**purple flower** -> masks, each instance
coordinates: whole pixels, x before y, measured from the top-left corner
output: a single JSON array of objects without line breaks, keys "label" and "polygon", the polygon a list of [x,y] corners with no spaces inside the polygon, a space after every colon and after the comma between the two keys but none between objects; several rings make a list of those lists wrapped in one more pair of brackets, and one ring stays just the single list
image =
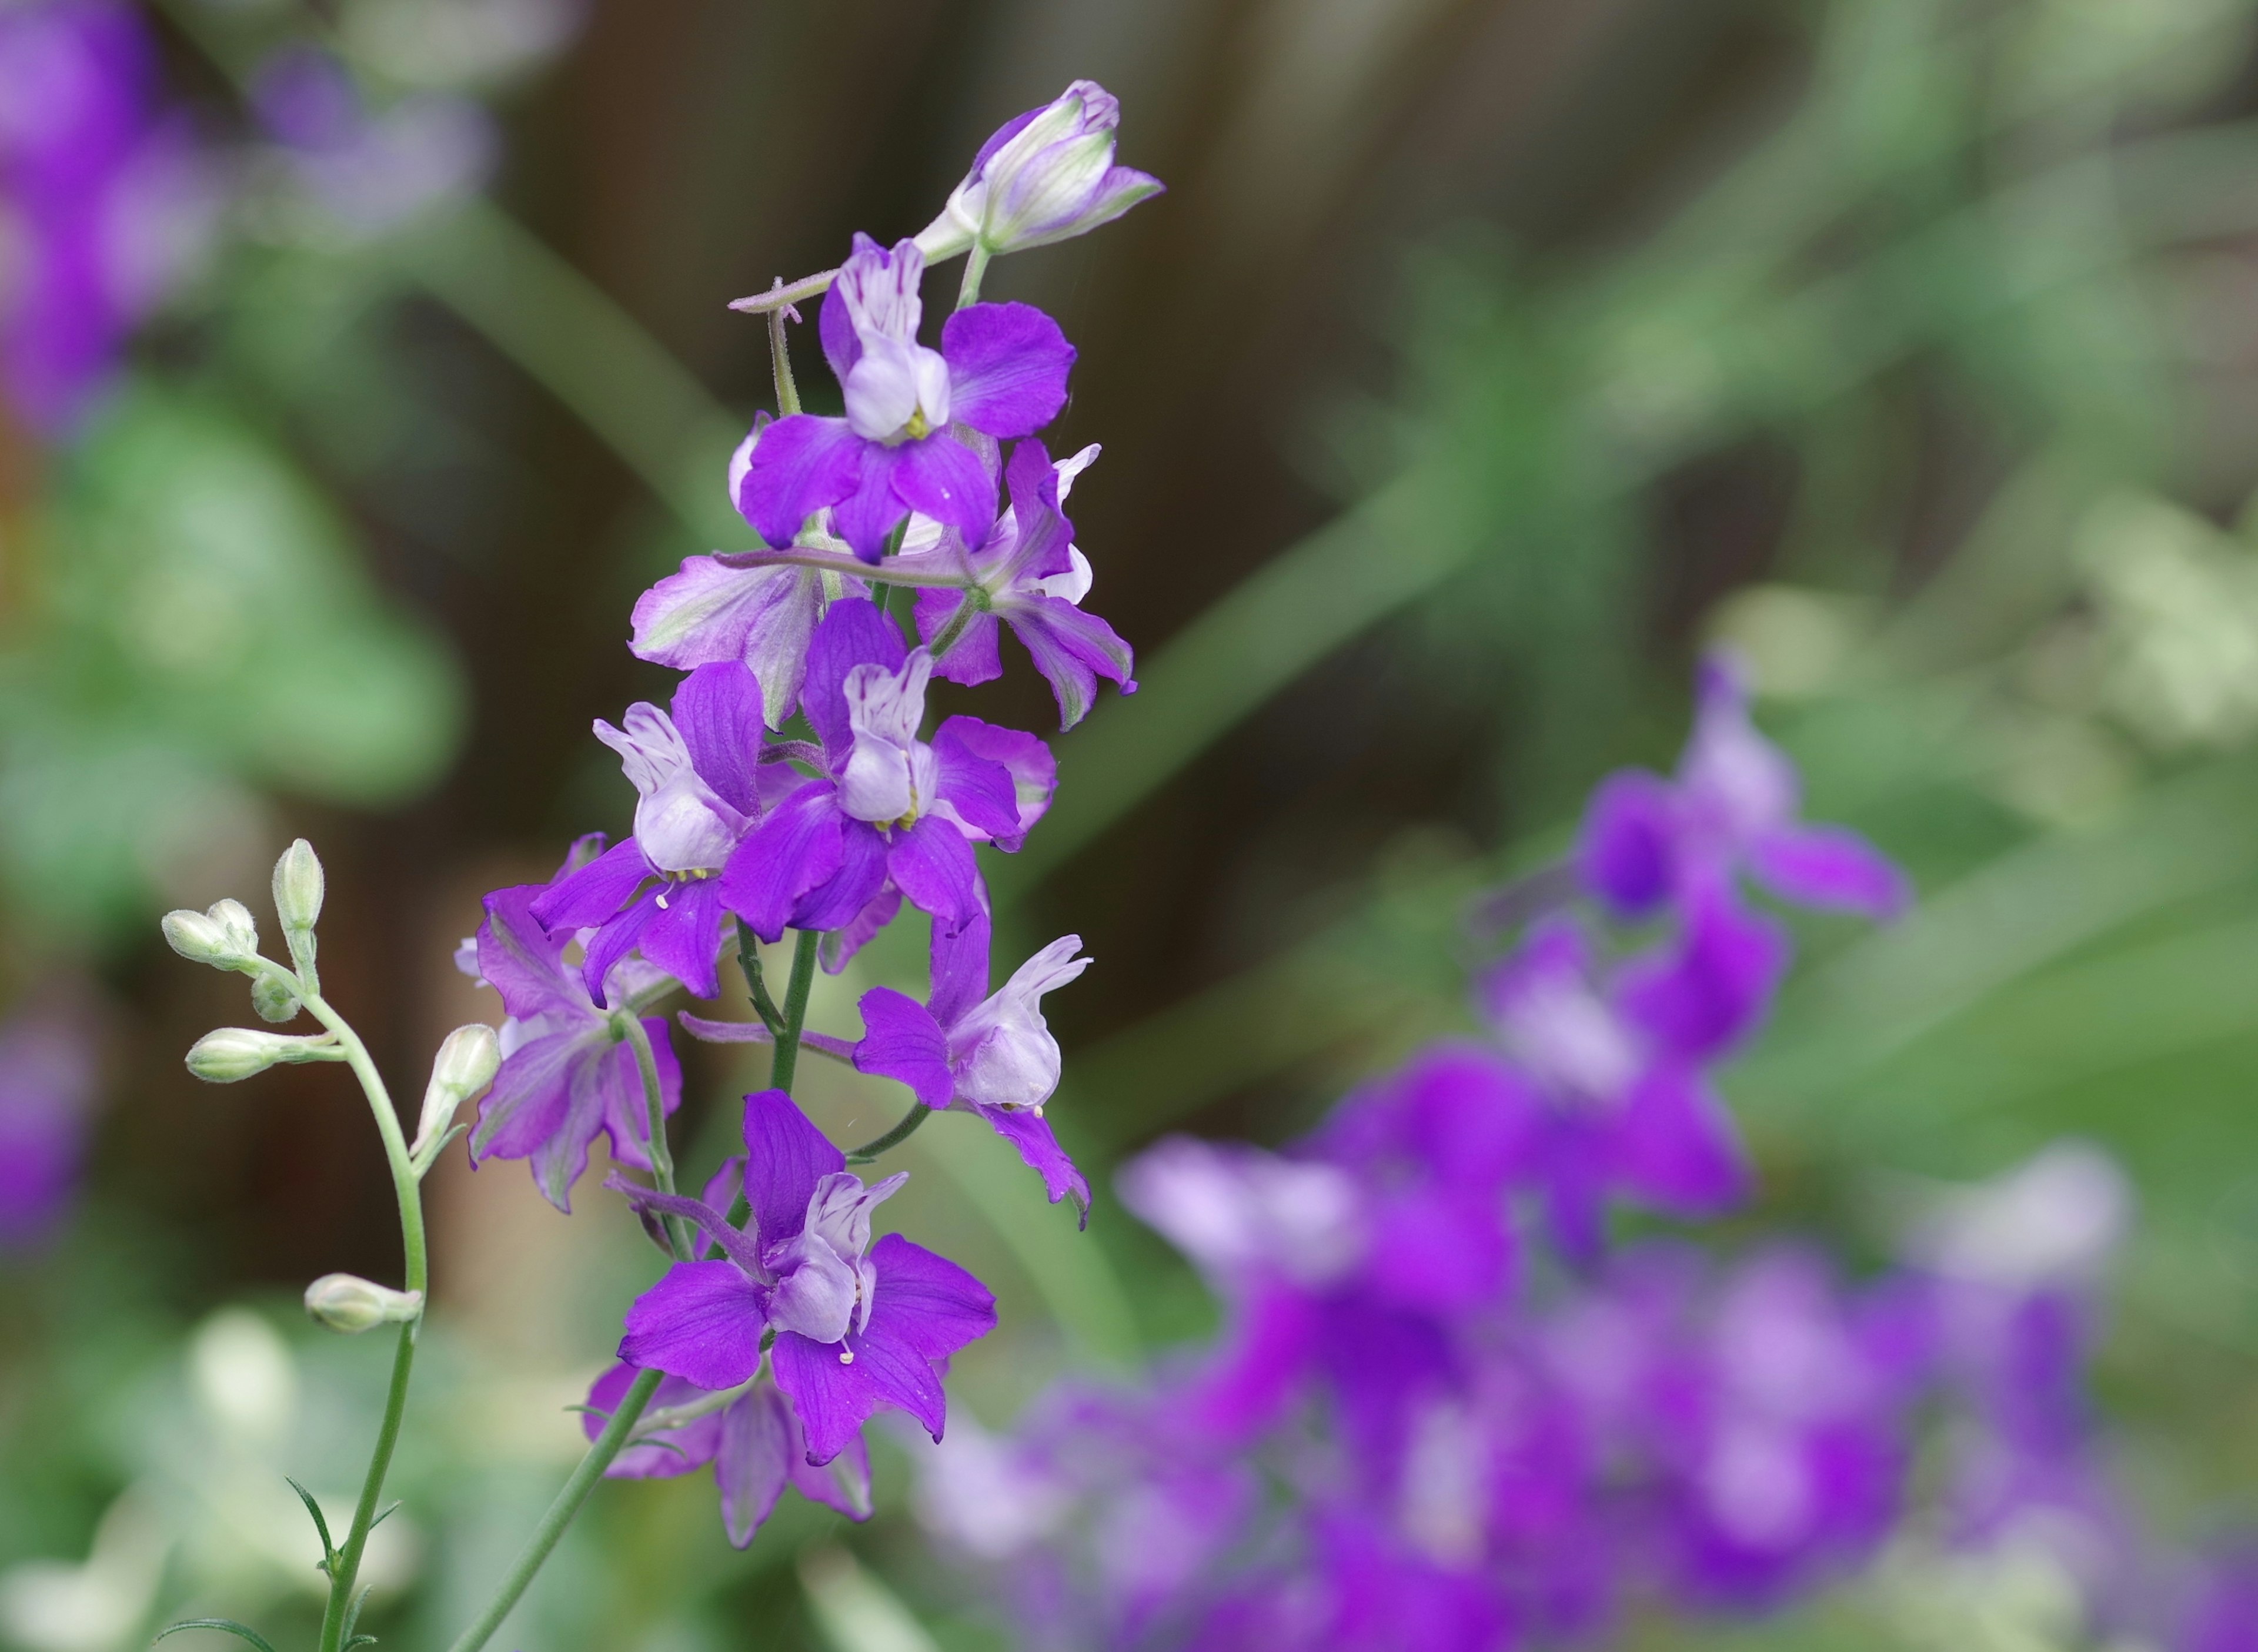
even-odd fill
[{"label": "purple flower", "polygon": [[845,393],[845,418],[795,414],[771,425],[755,448],[736,502],[765,542],[789,545],[810,514],[831,507],[837,532],[865,563],[877,564],[891,532],[913,510],[954,527],[969,541],[985,536],[997,513],[997,485],[970,446],[948,433],[952,422],[998,440],[1027,436],[1050,422],[1063,407],[1073,350],[1052,319],[1024,303],[975,304],[950,315],[938,353],[917,343],[924,257],[909,240],[887,252],[860,234],[820,311],[819,331],[825,353]]},{"label": "purple flower", "polygon": [[920,589],[915,607],[919,632],[929,645],[956,623],[966,605],[973,606],[951,647],[936,659],[936,674],[969,686],[999,677],[998,621],[1010,626],[1051,685],[1059,705],[1062,730],[1080,722],[1095,699],[1098,677],[1114,681],[1125,694],[1135,691],[1133,652],[1104,620],[1081,610],[1093,578],[1089,561],[1072,542],[1073,528],[1060,510],[1075,477],[1097,457],[1095,444],[1053,467],[1043,444],[1030,438],[1015,448],[1007,473],[1012,502],[978,547],[967,555],[952,537],[917,560],[962,558],[964,589]]},{"label": "purple flower", "polygon": [[670,713],[643,701],[628,708],[623,730],[599,720],[596,734],[621,755],[623,769],[639,794],[633,836],[559,881],[534,903],[533,914],[550,929],[594,928],[583,964],[583,978],[598,1006],[606,1003],[605,980],[614,964],[633,948],[703,999],[716,996],[723,906],[718,876],[775,794],[799,779],[783,762],[762,769],[763,720],[759,685],[742,663],[701,665],[678,685]]},{"label": "purple flower", "polygon": [[[570,1191],[586,1168],[591,1144],[600,1132],[608,1138],[610,1158],[621,1164],[648,1169],[648,1103],[633,1047],[621,1039],[614,1017],[591,997],[583,971],[564,961],[572,932],[548,929],[535,918],[535,908],[550,885],[515,886],[490,894],[465,970],[498,989],[508,1015],[500,1031],[503,1060],[469,1139],[472,1164],[487,1158],[528,1159],[536,1185],[557,1209],[570,1211]],[[682,1077],[662,1017],[646,1017],[666,1114],[679,1105]],[[670,979],[651,965],[626,959],[614,964],[607,984],[626,1002],[672,985]],[[561,881],[601,846],[600,837],[583,840],[558,873]]]},{"label": "purple flower", "polygon": [[940,1439],[946,1417],[940,1364],[995,1326],[994,1299],[976,1280],[950,1261],[892,1234],[871,1243],[871,1209],[903,1185],[902,1173],[869,1188],[846,1169],[844,1159],[780,1089],[746,1098],[744,1187],[754,1226],[741,1231],[706,1202],[630,1189],[637,1206],[687,1217],[725,1249],[724,1259],[678,1263],[630,1308],[618,1356],[631,1365],[664,1371],[708,1390],[733,1389],[757,1374],[770,1336],[775,1383],[791,1400],[805,1432],[806,1461],[820,1467],[852,1444],[863,1423],[881,1408],[900,1408]]},{"label": "purple flower", "polygon": [[1164,188],[1156,178],[1113,164],[1118,103],[1094,82],[1076,81],[1048,104],[1026,112],[1002,126],[980,150],[967,176],[951,194],[943,213],[916,238],[926,259],[937,261],[978,245],[992,255],[1040,246],[1083,234],[1116,218]]},{"label": "purple flower", "polygon": [[1536,1179],[1546,1192],[1556,1236],[1573,1254],[1588,1258],[1599,1250],[1603,1197],[1618,1189],[1676,1215],[1714,1215],[1745,1194],[1749,1173],[1736,1130],[1699,1064],[1729,1051],[1762,1015],[1786,960],[1786,946],[1772,923],[1740,909],[1720,888],[1701,890],[1672,949],[1601,976],[1587,936],[1573,919],[1560,915],[1535,925],[1517,952],[1492,968],[1476,986],[1476,1003],[1543,1103],[1542,1139],[1534,1154]]},{"label": "purple flower", "polygon": [[1627,917],[1646,916],[1693,888],[1744,869],[1768,890],[1788,902],[1886,918],[1904,908],[1911,895],[1903,874],[1861,836],[1844,828],[1801,823],[1799,778],[1786,755],[1757,733],[1749,717],[1744,673],[1732,656],[1720,652],[1704,659],[1698,676],[1696,722],[1673,783],[1644,770],[1619,771],[1598,788],[1586,816],[1577,854],[1587,887]]},{"label": "purple flower", "polygon": [[852,1056],[857,1070],[899,1080],[928,1108],[964,1110],[983,1117],[1041,1176],[1051,1203],[1071,1195],[1087,1216],[1089,1184],[1060,1146],[1043,1110],[1061,1079],[1062,1053],[1040,1012],[1041,996],[1078,977],[1092,961],[1078,957],[1079,937],[1056,939],[1021,965],[1002,989],[990,995],[990,923],[983,914],[952,935],[934,927],[930,999],[925,1005],[891,988],[873,988],[859,1000],[866,1031]]},{"label": "purple flower", "polygon": [[2175,1652],[2258,1652],[2258,1550],[2247,1542],[2216,1557],[2205,1567],[2193,1598],[2169,1644]]},{"label": "purple flower", "polygon": [[408,96],[380,114],[369,113],[349,73],[333,55],[312,46],[295,44],[278,52],[259,68],[250,97],[261,123],[287,152],[292,171],[329,216],[354,233],[373,234],[394,227],[436,202],[479,188],[492,170],[498,145],[491,119],[481,107],[463,97],[428,93]]},{"label": "purple flower", "polygon": [[[866,1448],[858,1436],[826,1466],[809,1464],[805,1438],[790,1399],[765,1375],[733,1390],[712,1391],[670,1375],[661,1380],[630,1443],[606,1471],[608,1478],[671,1478],[711,1466],[717,1484],[725,1528],[732,1545],[745,1549],[772,1512],[787,1483],[806,1497],[858,1521],[872,1513],[870,1464]],[[584,1415],[584,1430],[592,1441],[599,1435],[637,1374],[633,1366],[616,1364],[592,1386]],[[691,1413],[678,1423],[669,1422],[669,1412]]]},{"label": "purple flower", "polygon": [[42,435],[60,438],[80,424],[115,372],[124,338],[191,265],[207,235],[215,203],[213,190],[181,128],[153,114],[156,53],[138,10],[110,0],[34,0],[0,10],[0,239],[9,245],[9,279],[0,289],[0,379],[16,411]]},{"label": "purple flower", "polygon": [[0,1251],[33,1250],[49,1242],[64,1223],[76,1197],[89,1128],[96,1073],[92,1030],[82,1008],[68,999],[42,999],[19,1010],[0,1029]]},{"label": "purple flower", "polygon": [[846,943],[825,960],[834,971],[905,897],[951,932],[985,912],[986,897],[971,846],[985,840],[1013,851],[1047,807],[1056,770],[1048,749],[1033,736],[959,716],[943,721],[929,743],[917,737],[933,662],[925,649],[906,650],[898,631],[866,600],[836,603],[812,638],[803,707],[820,739],[824,773],[784,798],[742,841],[721,881],[721,897],[764,939],[775,941],[785,928],[847,932]]}]

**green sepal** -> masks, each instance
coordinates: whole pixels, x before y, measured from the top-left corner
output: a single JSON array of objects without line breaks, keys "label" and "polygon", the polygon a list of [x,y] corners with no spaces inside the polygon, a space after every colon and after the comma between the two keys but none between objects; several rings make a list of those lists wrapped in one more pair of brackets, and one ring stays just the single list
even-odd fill
[{"label": "green sepal", "polygon": [[430,1144],[412,1161],[411,1169],[419,1181],[430,1171],[453,1140],[467,1132],[470,1125],[459,1124],[452,1126],[435,1141]]},{"label": "green sepal", "polygon": [[265,1021],[276,1024],[287,1023],[295,1018],[300,1010],[301,1003],[295,989],[285,978],[276,974],[262,972],[254,979],[252,989],[252,999],[254,1010]]},{"label": "green sepal", "polygon": [[316,1569],[328,1574],[337,1553],[324,1517],[316,1499],[297,1481],[286,1476],[286,1480],[295,1492],[311,1517],[322,1542],[323,1557],[316,1564]]},{"label": "green sepal", "polygon": [[177,1633],[193,1629],[211,1629],[232,1634],[250,1643],[263,1652],[277,1652],[270,1642],[251,1627],[234,1620],[217,1618],[183,1620],[160,1631],[153,1639],[153,1644]]}]

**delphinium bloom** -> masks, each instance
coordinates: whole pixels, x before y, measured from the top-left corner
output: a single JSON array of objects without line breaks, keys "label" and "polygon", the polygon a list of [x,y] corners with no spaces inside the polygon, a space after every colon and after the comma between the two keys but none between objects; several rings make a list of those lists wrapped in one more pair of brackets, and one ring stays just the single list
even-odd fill
[{"label": "delphinium bloom", "polygon": [[1696,720],[1673,782],[1644,770],[1623,770],[1601,784],[1586,814],[1578,854],[1587,887],[1624,916],[1647,917],[1694,887],[1743,871],[1784,901],[1887,918],[1903,908],[1909,896],[1904,875],[1861,836],[1842,826],[1807,824],[1800,819],[1800,782],[1790,760],[1757,731],[1750,719],[1745,671],[1735,656],[1720,651],[1704,660],[1698,674]]},{"label": "delphinium bloom", "polygon": [[966,1110],[984,1118],[1041,1176],[1051,1203],[1071,1195],[1086,1214],[1090,1201],[1088,1183],[1061,1147],[1043,1109],[1060,1081],[1062,1056],[1040,1010],[1042,996],[1077,978],[1092,961],[1078,956],[1079,937],[1055,939],[1021,965],[1000,989],[989,993],[991,925],[982,915],[952,934],[935,926],[929,998],[924,1004],[891,988],[874,988],[862,996],[859,1007],[867,1029],[851,1057],[857,1070],[900,1081],[929,1109]]},{"label": "delphinium bloom", "polygon": [[969,540],[984,537],[998,511],[997,483],[970,447],[949,432],[952,422],[1000,441],[1030,435],[1049,422],[1064,406],[1074,351],[1052,319],[1025,303],[975,304],[954,311],[944,325],[938,352],[918,343],[924,255],[906,239],[889,251],[860,235],[824,302],[818,328],[824,352],[845,394],[845,417],[794,414],[770,425],[755,447],[739,493],[739,507],[767,543],[786,546],[813,512],[829,507],[836,532],[866,564],[879,563],[889,537],[913,510],[954,528]]},{"label": "delphinium bloom", "polygon": [[707,1202],[630,1188],[637,1206],[687,1219],[725,1251],[722,1258],[678,1262],[629,1308],[618,1356],[629,1365],[664,1372],[709,1390],[728,1390],[752,1380],[768,1358],[778,1386],[789,1397],[805,1435],[806,1461],[820,1467],[854,1443],[863,1422],[884,1407],[904,1410],[937,1439],[946,1422],[940,1364],[995,1325],[994,1300],[979,1282],[956,1265],[892,1233],[872,1242],[871,1211],[906,1180],[899,1173],[870,1188],[846,1169],[845,1158],[779,1089],[746,1098],[742,1183],[752,1225],[741,1230]]},{"label": "delphinium bloom", "polygon": [[821,773],[782,798],[742,841],[721,881],[720,896],[763,940],[777,940],[785,928],[843,932],[843,945],[825,960],[834,970],[907,899],[946,930],[957,930],[985,912],[987,901],[972,849],[980,841],[1013,851],[1047,807],[1056,773],[1051,752],[1033,736],[959,715],[942,721],[929,743],[918,736],[933,662],[925,649],[907,649],[898,630],[867,600],[836,603],[812,639],[803,707],[820,741]]},{"label": "delphinium bloom", "polygon": [[[594,1138],[604,1135],[614,1163],[650,1168],[648,1103],[634,1048],[621,1039],[613,1014],[593,999],[582,969],[565,961],[575,933],[544,927],[533,911],[550,884],[508,887],[485,897],[486,919],[458,962],[501,994],[507,1014],[500,1032],[503,1062],[482,1102],[468,1148],[474,1165],[487,1158],[529,1159],[535,1182],[557,1209],[570,1211],[570,1192],[584,1171]],[[605,984],[616,1002],[651,1001],[674,987],[673,980],[656,967],[629,957],[613,963]],[[667,1114],[679,1105],[682,1078],[663,1017],[644,1018]],[[561,881],[602,848],[600,837],[584,840],[558,871]]]},{"label": "delphinium bloom", "polygon": [[1114,681],[1125,693],[1135,691],[1133,652],[1104,620],[1082,610],[1094,578],[1088,560],[1073,543],[1073,526],[1061,512],[1074,478],[1097,456],[1095,445],[1054,466],[1043,444],[1031,438],[1016,446],[1007,472],[1011,504],[983,541],[969,552],[951,535],[917,561],[960,560],[963,586],[920,588],[915,609],[920,635],[932,646],[950,643],[937,657],[935,673],[961,684],[974,685],[1000,677],[999,625],[1009,625],[1052,687],[1060,708],[1062,730],[1079,723],[1095,699],[1098,677]]},{"label": "delphinium bloom", "polygon": [[7,280],[0,285],[0,377],[13,410],[32,429],[51,439],[68,436],[115,373],[125,334],[157,303],[193,259],[212,216],[212,188],[183,131],[154,110],[156,65],[153,46],[138,10],[118,0],[32,0],[0,9],[0,246],[6,247]]},{"label": "delphinium bloom", "polygon": [[67,1219],[75,1199],[89,1130],[96,1074],[94,1041],[82,1010],[67,1001],[39,998],[16,1012],[0,1029],[0,1251],[32,1249],[52,1240]]},{"label": "delphinium bloom", "polygon": [[998,254],[1044,245],[1087,233],[1164,189],[1159,180],[1113,163],[1118,102],[1093,81],[1077,80],[1049,103],[1025,112],[998,129],[980,149],[966,177],[952,193],[943,212],[916,239],[926,259],[935,261],[976,246],[985,254]]},{"label": "delphinium bloom", "polygon": [[631,950],[676,977],[696,996],[712,998],[720,992],[716,963],[724,913],[718,876],[777,792],[799,780],[785,763],[762,766],[763,724],[760,687],[742,663],[702,666],[682,681],[669,712],[642,701],[628,709],[623,729],[599,720],[596,734],[616,751],[639,796],[632,836],[552,884],[532,905],[533,915],[551,930],[592,929],[581,972],[590,994],[600,1006],[607,1003],[606,978],[614,964]]}]

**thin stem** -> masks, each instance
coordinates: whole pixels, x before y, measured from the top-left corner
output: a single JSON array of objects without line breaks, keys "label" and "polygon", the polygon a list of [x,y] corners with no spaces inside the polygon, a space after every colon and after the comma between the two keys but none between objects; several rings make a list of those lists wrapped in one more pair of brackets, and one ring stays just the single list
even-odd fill
[{"label": "thin stem", "polygon": [[[723,565],[735,569],[761,568],[790,565],[813,568],[873,583],[878,578],[872,566],[855,557],[851,551],[824,544],[784,546],[723,554]],[[922,552],[905,562],[897,561],[888,567],[883,583],[937,588],[964,589],[969,577],[955,566],[921,566],[933,559]]]},{"label": "thin stem", "polygon": [[780,1035],[784,1019],[766,985],[756,938],[749,928],[741,922],[737,928],[739,961],[746,980],[753,1006],[772,1039]]},{"label": "thin stem", "polygon": [[917,1102],[896,1125],[880,1136],[845,1154],[849,1164],[863,1164],[873,1162],[881,1155],[904,1141],[920,1129],[927,1117],[936,1110]]},{"label": "thin stem", "polygon": [[474,1652],[484,1647],[520,1599],[605,1471],[626,1444],[663,1375],[654,1369],[639,1372],[604,1429],[546,1511],[530,1540],[505,1575],[499,1590],[473,1622],[453,1643],[449,1652]]},{"label": "thin stem", "polygon": [[937,661],[944,657],[961,638],[978,614],[991,611],[984,592],[976,586],[967,589],[964,600],[935,638],[930,649],[931,656]]},{"label": "thin stem", "polygon": [[785,1006],[785,1024],[777,1039],[771,1069],[771,1087],[791,1094],[793,1083],[820,937],[816,931],[797,931],[797,939]]},{"label": "thin stem", "polygon": [[[406,1289],[428,1294],[428,1258],[419,1184],[394,1106],[363,1043],[349,1025],[316,992],[302,982],[300,997],[305,1008],[337,1040],[363,1089],[377,1124],[394,1181],[402,1236]],[[401,1327],[383,1417],[348,1535],[331,1563],[329,1594],[319,1643],[320,1652],[339,1652],[345,1617],[401,1424],[421,1318]]]},{"label": "thin stem", "polygon": [[791,416],[802,411],[793,376],[788,350],[785,308],[779,307],[769,312],[769,330],[772,359],[772,368],[779,418]]},{"label": "thin stem", "polygon": [[976,238],[969,252],[955,308],[962,309],[979,301],[982,282],[991,254],[983,241]]},{"label": "thin stem", "polygon": [[[647,1118],[647,1145],[656,1183],[661,1192],[672,1195],[677,1191],[673,1160],[666,1132],[663,1093],[649,1032],[639,1017],[630,1014],[614,1017],[614,1024],[633,1049],[646,1101]],[[694,1244],[680,1218],[669,1214],[662,1218],[676,1260],[687,1260],[696,1254]]]},{"label": "thin stem", "polygon": [[809,299],[821,296],[834,282],[840,271],[835,268],[803,278],[786,286],[779,277],[768,291],[730,301],[728,308],[739,313],[756,314],[778,311]]}]

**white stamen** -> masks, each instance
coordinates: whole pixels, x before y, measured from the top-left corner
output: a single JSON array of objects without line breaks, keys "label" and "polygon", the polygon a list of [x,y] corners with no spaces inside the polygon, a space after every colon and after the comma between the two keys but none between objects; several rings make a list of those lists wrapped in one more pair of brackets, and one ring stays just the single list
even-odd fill
[{"label": "white stamen", "polygon": [[854,1361],[855,1356],[851,1351],[842,1350],[839,1357],[840,1363],[843,1365],[851,1365]]},{"label": "white stamen", "polygon": [[656,904],[659,910],[664,911],[668,910],[668,901],[665,893],[662,892],[656,897]]}]

